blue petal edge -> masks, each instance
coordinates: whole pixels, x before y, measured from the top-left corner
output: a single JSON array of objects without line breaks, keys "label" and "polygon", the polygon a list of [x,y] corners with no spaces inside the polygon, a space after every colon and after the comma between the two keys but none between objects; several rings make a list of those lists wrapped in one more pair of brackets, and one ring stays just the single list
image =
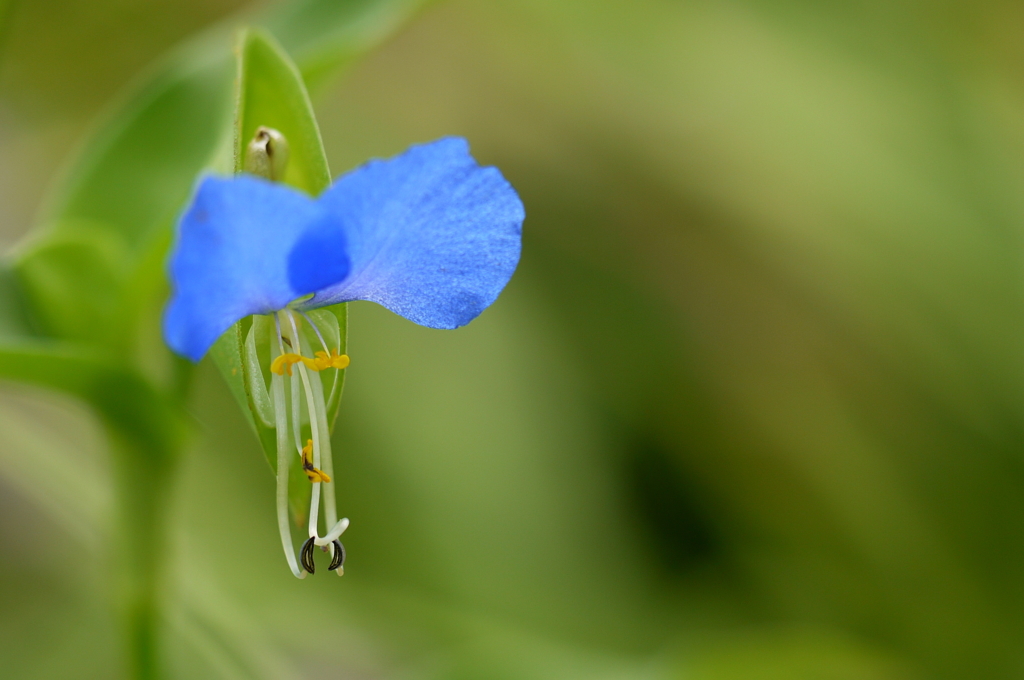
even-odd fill
[{"label": "blue petal edge", "polygon": [[451,329],[467,324],[494,301],[511,277],[520,258],[522,223],[526,213],[516,192],[495,167],[480,167],[472,157],[466,139],[451,137],[413,147],[393,159],[371,161],[339,179],[318,201],[328,218],[314,236],[312,230],[297,243],[296,251],[304,254],[290,261],[289,276],[293,286],[314,283],[314,271],[337,271],[337,251],[322,245],[334,242],[345,245],[351,270],[342,282],[322,287],[303,306],[309,308],[356,300],[371,300],[424,327]]},{"label": "blue petal edge", "polygon": [[294,289],[288,275],[287,257],[305,230],[323,218],[321,209],[313,199],[293,189],[250,176],[239,176],[231,178],[205,177],[200,179],[192,201],[179,220],[177,238],[170,263],[170,275],[173,291],[163,319],[164,338],[174,351],[195,361],[199,360],[222,333],[244,316],[259,313],[269,313],[282,308],[296,298],[314,291]]}]

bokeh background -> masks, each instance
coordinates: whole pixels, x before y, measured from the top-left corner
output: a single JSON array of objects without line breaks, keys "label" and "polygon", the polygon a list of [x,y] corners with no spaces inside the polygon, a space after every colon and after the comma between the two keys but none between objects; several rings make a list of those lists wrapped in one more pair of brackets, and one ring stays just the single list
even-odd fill
[{"label": "bokeh background", "polygon": [[[429,4],[389,40],[318,92],[315,103],[333,173],[445,134],[465,135],[480,162],[500,166],[527,206],[522,265],[499,301],[471,326],[453,333],[422,329],[365,302],[351,305],[350,372],[335,442],[341,512],[351,518],[345,578],[292,579],[281,556],[274,520],[272,476],[254,438],[211,362],[201,367],[191,407],[199,426],[174,494],[172,563],[165,636],[174,677],[488,680],[673,678],[701,680],[1024,678],[1024,9],[1018,2],[590,0],[454,0]],[[110,485],[103,434],[83,405],[38,390],[0,385],[0,676],[7,678],[110,678],[119,669],[115,624],[107,603]],[[0,22],[0,247],[17,247],[76,147],[124,88],[181,39],[251,8],[239,0],[35,0],[6,4]]]}]

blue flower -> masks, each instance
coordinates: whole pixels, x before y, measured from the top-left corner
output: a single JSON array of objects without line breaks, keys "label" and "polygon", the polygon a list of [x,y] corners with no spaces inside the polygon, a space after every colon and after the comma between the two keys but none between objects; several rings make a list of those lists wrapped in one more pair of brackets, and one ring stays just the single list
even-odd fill
[{"label": "blue flower", "polygon": [[447,138],[415,147],[392,159],[372,161],[346,175],[315,199],[288,187],[250,176],[204,178],[179,223],[178,239],[170,265],[174,290],[164,318],[164,336],[171,349],[197,362],[223,332],[240,319],[251,314],[269,314],[290,306],[302,310],[362,299],[375,302],[421,325],[449,330],[469,323],[497,298],[518,264],[524,208],[516,193],[496,168],[478,166],[462,138]]},{"label": "blue flower", "polygon": [[[338,539],[350,522],[337,516],[326,405],[340,389],[339,372],[350,360],[330,346],[315,319],[315,308],[347,301],[371,300],[421,325],[449,330],[469,323],[496,299],[518,265],[524,209],[515,191],[495,168],[479,166],[470,155],[465,139],[447,138],[412,148],[391,160],[370,162],[341,178],[316,199],[286,186],[252,176],[204,177],[180,220],[170,267],[173,292],[164,317],[164,336],[171,349],[197,362],[226,330],[242,318],[255,314],[252,331],[271,344],[270,389],[259,370],[248,385],[265,409],[257,417],[274,424],[277,440],[277,511],[280,536],[289,567],[298,579],[314,572],[313,551],[317,547],[332,554],[329,569],[342,574],[345,550]],[[288,476],[291,465],[298,463],[312,486],[307,537],[297,558],[291,537]],[[330,370],[336,377],[325,384],[316,374]],[[319,525],[320,497],[324,503],[324,532]]]}]

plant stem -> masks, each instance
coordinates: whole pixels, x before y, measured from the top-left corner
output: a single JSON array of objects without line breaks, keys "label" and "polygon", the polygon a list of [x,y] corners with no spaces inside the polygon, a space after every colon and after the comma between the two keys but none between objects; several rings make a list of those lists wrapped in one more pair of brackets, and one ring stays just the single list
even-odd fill
[{"label": "plant stem", "polygon": [[98,374],[88,385],[88,398],[101,415],[110,440],[115,500],[113,594],[124,637],[127,677],[133,680],[158,680],[163,675],[159,646],[164,567],[167,561],[168,502],[185,439],[185,416],[180,401],[156,389],[143,378],[130,372]]},{"label": "plant stem", "polygon": [[136,680],[156,680],[162,676],[158,644],[163,590],[164,565],[167,560],[167,537],[168,502],[180,452],[168,447],[152,447],[153,441],[143,449],[134,440],[111,428],[112,455],[116,510],[115,593],[125,644],[129,678]]}]

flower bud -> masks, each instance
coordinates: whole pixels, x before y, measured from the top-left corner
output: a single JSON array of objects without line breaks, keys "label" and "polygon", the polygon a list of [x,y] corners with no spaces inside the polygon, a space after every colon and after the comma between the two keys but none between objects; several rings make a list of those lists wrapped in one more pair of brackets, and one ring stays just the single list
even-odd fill
[{"label": "flower bud", "polygon": [[274,181],[279,181],[283,178],[289,158],[289,148],[286,138],[278,131],[261,125],[257,130],[254,137],[247,146],[243,168],[245,172]]}]

